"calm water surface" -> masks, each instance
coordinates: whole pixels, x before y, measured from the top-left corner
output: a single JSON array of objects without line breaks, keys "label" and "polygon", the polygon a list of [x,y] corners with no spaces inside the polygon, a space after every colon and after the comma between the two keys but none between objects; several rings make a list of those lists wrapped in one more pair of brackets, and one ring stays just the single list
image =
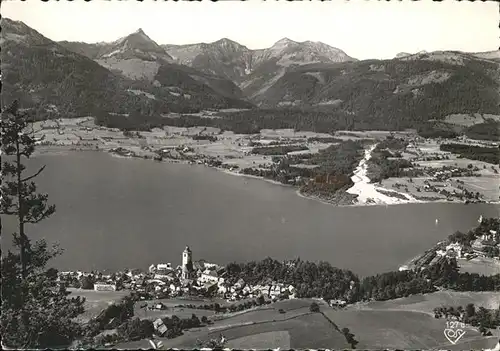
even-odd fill
[{"label": "calm water surface", "polygon": [[[261,180],[233,176],[211,169],[198,166],[158,163],[146,160],[116,158],[104,153],[80,152],[63,155],[44,155],[32,159],[33,166],[47,164],[46,170],[39,178],[40,189],[49,193],[49,200],[57,206],[57,212],[49,219],[28,230],[33,238],[45,238],[50,242],[58,242],[65,250],[64,254],[53,261],[58,268],[80,270],[102,269],[147,268],[151,263],[168,262],[176,265],[181,263],[181,253],[186,244],[192,248],[194,259],[204,259],[222,264],[232,261],[258,260],[268,256],[279,259],[325,260],[338,267],[349,269],[361,276],[396,269],[401,264],[415,256],[456,230],[467,230],[475,226],[479,216],[498,216],[500,207],[495,205],[429,204],[365,207],[336,207],[298,197],[292,188],[275,185]],[[15,228],[12,219],[4,219],[4,237]],[[10,239],[2,241],[6,248],[10,246]]]}]

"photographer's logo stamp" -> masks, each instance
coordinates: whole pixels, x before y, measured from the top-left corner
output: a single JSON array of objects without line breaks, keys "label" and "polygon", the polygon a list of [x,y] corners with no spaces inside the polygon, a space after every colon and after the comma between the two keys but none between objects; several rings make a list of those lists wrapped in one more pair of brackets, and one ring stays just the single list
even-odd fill
[{"label": "photographer's logo stamp", "polygon": [[447,321],[446,324],[446,329],[444,329],[444,334],[448,341],[454,345],[465,335],[466,331],[462,330],[465,328],[465,324],[461,322],[455,321]]}]

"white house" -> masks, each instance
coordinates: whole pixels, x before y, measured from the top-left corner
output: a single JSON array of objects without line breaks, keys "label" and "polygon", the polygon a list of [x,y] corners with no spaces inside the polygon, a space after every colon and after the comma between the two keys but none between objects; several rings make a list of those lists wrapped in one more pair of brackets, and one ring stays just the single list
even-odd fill
[{"label": "white house", "polygon": [[159,318],[153,322],[154,328],[160,336],[162,336],[166,333],[168,329],[164,324],[161,318]]},{"label": "white house", "polygon": [[94,290],[97,291],[116,291],[116,285],[114,284],[107,284],[101,283],[97,283],[95,284],[94,285]]},{"label": "white house", "polygon": [[452,243],[447,246],[446,249],[447,252],[451,250],[455,251],[456,254],[458,258],[462,257],[462,246],[458,243]]},{"label": "white house", "polygon": [[173,270],[171,263],[159,263],[161,264],[157,264],[156,269],[161,270]]},{"label": "white house", "polygon": [[218,285],[218,293],[221,294],[226,294],[228,290],[226,286],[224,285]]},{"label": "white house", "polygon": [[203,283],[218,283],[219,279],[219,278],[216,272],[215,271],[211,271],[205,270],[201,275],[198,280]]}]

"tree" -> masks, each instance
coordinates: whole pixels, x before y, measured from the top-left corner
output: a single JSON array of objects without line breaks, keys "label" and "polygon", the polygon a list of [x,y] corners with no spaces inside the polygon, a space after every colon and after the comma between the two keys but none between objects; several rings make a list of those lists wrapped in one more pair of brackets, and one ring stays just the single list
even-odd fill
[{"label": "tree", "polygon": [[475,314],[475,307],[473,303],[470,303],[466,305],[465,313],[468,318],[473,317]]},{"label": "tree", "polygon": [[47,195],[37,193],[35,184],[32,180],[43,171],[44,167],[29,176],[25,175],[26,167],[22,162],[33,154],[36,141],[29,116],[18,111],[18,104],[15,102],[1,113],[2,154],[7,156],[1,167],[2,179],[0,209],[0,214],[16,216],[18,225],[18,232],[12,233],[15,252],[9,251],[1,258],[2,264],[1,270],[2,310],[0,332],[2,336],[2,345],[15,348],[48,348],[56,346],[69,345],[73,340],[81,335],[81,328],[73,319],[84,312],[82,297],[69,298],[65,286],[57,281],[57,271],[52,268],[46,268],[48,261],[62,252],[56,245],[50,250],[43,239],[32,243],[26,234],[27,225],[37,223],[53,214],[56,206],[47,206]]},{"label": "tree", "polygon": [[314,313],[320,312],[320,310],[319,306],[316,302],[312,302],[314,303],[311,303],[309,310]]},{"label": "tree", "polygon": [[154,332],[154,327],[152,321],[146,319],[142,320],[138,318],[133,318],[135,319],[129,320],[118,327],[118,333],[127,340],[138,340],[148,338],[152,336]]},{"label": "tree", "polygon": [[94,288],[94,283],[90,276],[82,276],[81,280],[80,278],[81,289],[83,289],[90,290]]},{"label": "tree", "polygon": [[354,337],[354,334],[350,333],[350,330],[347,328],[342,328],[341,333],[345,336],[346,340],[350,345],[353,349],[355,349],[358,342]]}]

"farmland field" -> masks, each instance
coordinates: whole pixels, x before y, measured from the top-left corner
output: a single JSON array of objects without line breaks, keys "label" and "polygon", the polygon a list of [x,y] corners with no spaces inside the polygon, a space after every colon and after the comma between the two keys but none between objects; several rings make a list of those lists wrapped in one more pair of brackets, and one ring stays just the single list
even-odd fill
[{"label": "farmland field", "polygon": [[[205,341],[213,338],[217,338],[222,334],[227,338],[229,347],[238,348],[258,348],[253,340],[259,340],[257,345],[269,345],[273,347],[290,348],[343,348],[348,346],[344,337],[329,320],[319,313],[310,313],[309,307],[312,300],[289,300],[280,302],[257,309],[227,317],[207,327],[198,328],[187,331],[181,336],[174,339],[162,339],[165,348],[184,348],[189,349],[197,346],[197,340]],[[149,348],[146,340],[135,342],[126,343],[115,346],[121,348]],[[331,308],[322,306],[322,311]],[[286,313],[279,313],[279,309],[283,309]],[[344,327],[340,324],[339,328]]]},{"label": "farmland field", "polygon": [[312,313],[281,321],[271,322],[273,321],[235,327],[215,332],[210,333],[210,337],[216,337],[222,332],[225,337],[230,341],[236,339],[252,335],[264,333],[287,331],[290,336],[290,348],[344,348],[348,346],[344,337],[339,331],[335,330],[331,323],[321,314],[317,313]]},{"label": "farmland field", "polygon": [[84,305],[85,309],[85,313],[79,316],[78,319],[85,322],[98,315],[100,312],[111,304],[120,300],[130,293],[127,291],[99,291],[70,288],[67,290],[72,293],[68,296],[73,297],[80,296],[85,297],[86,300]]},{"label": "farmland field", "polygon": [[[442,344],[446,345],[447,341],[443,333],[446,327],[445,320],[441,319],[437,319],[425,313],[417,312],[390,310],[392,311],[374,310],[351,310],[337,311],[331,310],[324,313],[332,320],[341,323],[342,327],[347,327],[355,335],[355,339],[359,341],[358,348],[368,348],[373,349],[377,348],[422,349],[430,349]],[[464,341],[480,337],[479,332],[472,328],[466,328],[466,334],[463,338]]]},{"label": "farmland field", "polygon": [[275,332],[268,332],[251,335],[231,340],[227,343],[226,347],[233,349],[273,349],[277,348],[286,349],[290,349],[290,334],[286,331],[277,331]]},{"label": "farmland field", "polygon": [[400,310],[421,312],[433,315],[433,308],[443,306],[464,306],[470,303],[474,303],[477,307],[482,306],[486,308],[497,308],[500,303],[500,292],[466,292],[444,291],[440,291],[428,294],[418,294],[405,298],[401,298],[388,301],[382,301],[372,302],[365,304],[357,304],[350,307],[349,310],[359,309],[366,310]]},{"label": "farmland field", "polygon": [[488,337],[481,337],[477,339],[467,340],[462,342],[458,342],[456,345],[452,345],[448,344],[443,346],[448,350],[458,351],[463,350],[476,350],[493,349],[496,345],[499,339],[498,335],[494,336]]},{"label": "farmland field", "polygon": [[194,314],[200,319],[204,316],[209,317],[214,315],[215,311],[200,309],[179,308],[169,307],[164,310],[145,310],[140,308],[140,304],[136,304],[134,307],[134,315],[142,319],[155,319],[160,318],[171,317],[174,315],[182,319],[189,318]]},{"label": "farmland field", "polygon": [[[477,257],[468,261],[463,259],[458,259],[458,263],[461,272],[476,273],[488,276],[493,275],[500,274],[500,261],[495,260],[491,259]],[[500,296],[498,299],[500,300]]]}]

